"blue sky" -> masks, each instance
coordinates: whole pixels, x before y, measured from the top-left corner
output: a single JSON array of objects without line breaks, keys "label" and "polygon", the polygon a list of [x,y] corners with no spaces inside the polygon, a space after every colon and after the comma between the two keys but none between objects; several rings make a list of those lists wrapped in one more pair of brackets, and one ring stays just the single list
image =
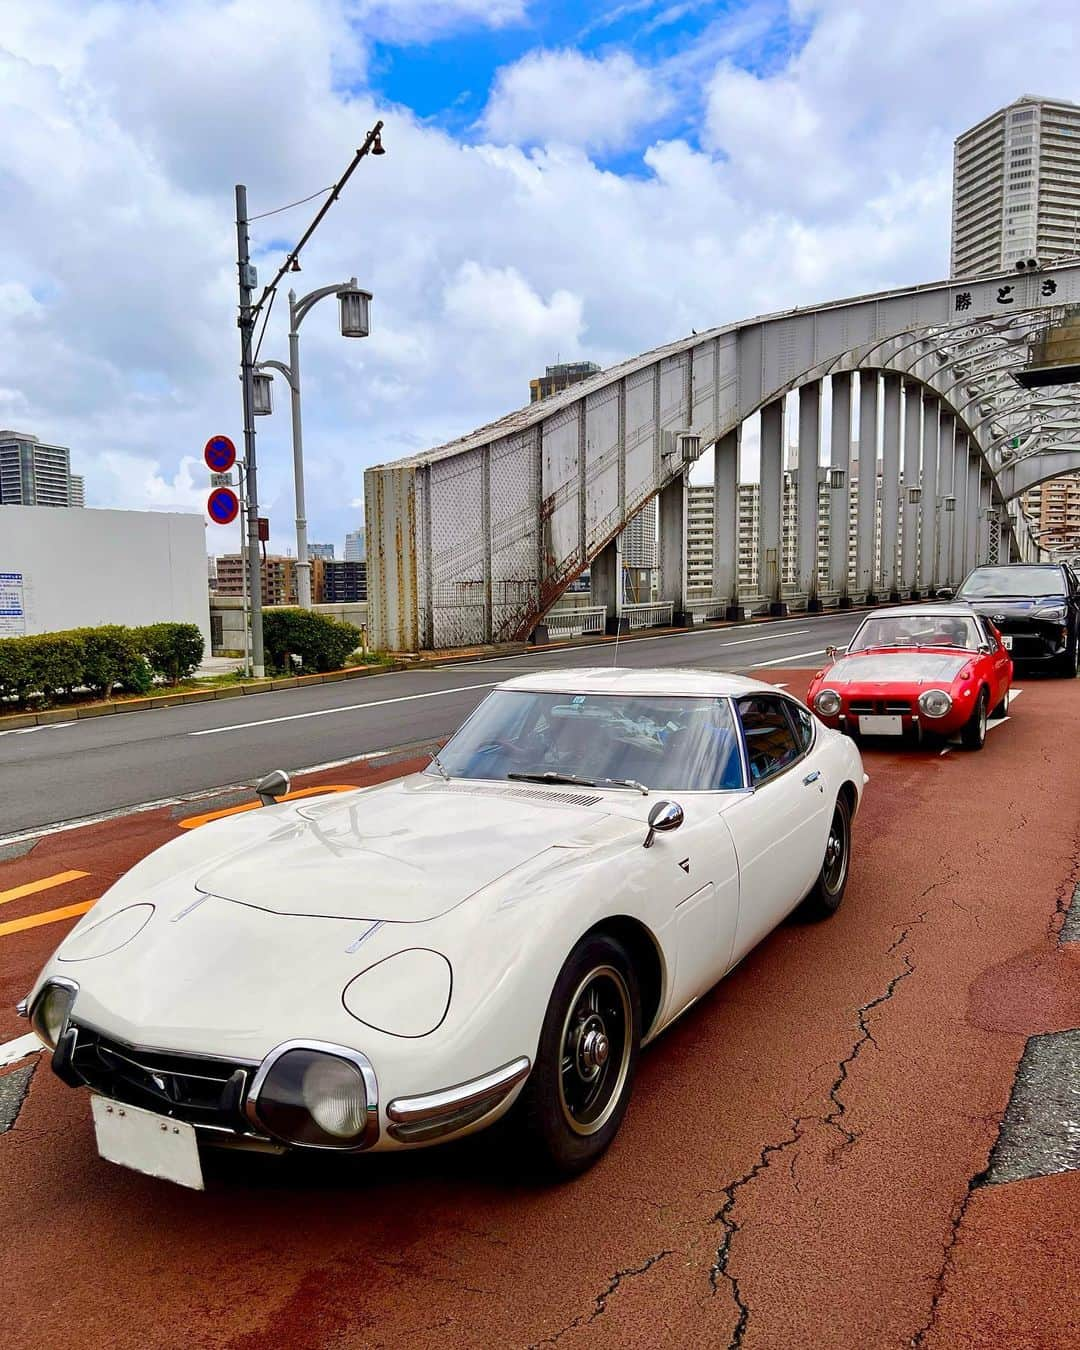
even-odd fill
[{"label": "blue sky", "polygon": [[[938,279],[947,272],[952,144],[957,133],[1025,92],[1078,99],[1075,0],[1028,0],[1019,24],[1015,0],[945,0],[901,10],[880,0],[614,0],[607,4],[530,0],[4,0],[0,47],[0,257],[0,422],[70,447],[90,505],[201,511],[208,491],[200,448],[213,433],[239,437],[233,184],[246,182],[253,212],[297,200],[335,180],[375,118],[385,119],[386,156],[365,161],[307,249],[295,284],[301,292],[355,276],[374,296],[370,338],[343,342],[329,302],[304,321],[302,359],[309,538],[340,543],[362,513],[364,468],[450,440],[527,402],[529,379],[557,359],[612,363],[689,333],[777,309]],[[278,385],[275,416],[258,419],[260,490],[276,547],[289,547],[293,512],[288,400]],[[313,204],[256,224],[252,238],[265,279],[310,217]],[[278,302],[268,324],[263,357],[285,357],[287,306]],[[227,531],[207,536],[213,552],[236,547]]]}]

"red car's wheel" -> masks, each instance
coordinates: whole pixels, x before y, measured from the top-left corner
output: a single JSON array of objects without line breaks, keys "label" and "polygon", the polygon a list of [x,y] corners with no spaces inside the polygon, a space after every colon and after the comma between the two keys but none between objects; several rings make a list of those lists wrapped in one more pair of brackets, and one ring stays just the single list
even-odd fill
[{"label": "red car's wheel", "polygon": [[971,717],[961,732],[961,740],[964,747],[970,750],[981,750],[985,742],[988,716],[988,695],[985,687],[980,693],[974,710]]}]

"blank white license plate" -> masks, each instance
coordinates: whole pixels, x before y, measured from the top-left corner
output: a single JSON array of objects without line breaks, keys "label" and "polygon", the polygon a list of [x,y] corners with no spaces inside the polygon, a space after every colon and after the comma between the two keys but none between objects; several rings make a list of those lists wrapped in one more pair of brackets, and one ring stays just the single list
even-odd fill
[{"label": "blank white license plate", "polygon": [[1011,651],[1013,646],[1013,637],[1010,635],[1005,635],[1003,634],[1001,638],[1002,644],[1005,650]]},{"label": "blank white license plate", "polygon": [[190,1124],[160,1116],[152,1112],[95,1095],[90,1098],[99,1154],[105,1159],[155,1177],[200,1190],[204,1188],[195,1130]]},{"label": "blank white license plate", "polygon": [[903,718],[899,715],[859,715],[858,720],[860,733],[865,735],[898,736],[903,735]]}]

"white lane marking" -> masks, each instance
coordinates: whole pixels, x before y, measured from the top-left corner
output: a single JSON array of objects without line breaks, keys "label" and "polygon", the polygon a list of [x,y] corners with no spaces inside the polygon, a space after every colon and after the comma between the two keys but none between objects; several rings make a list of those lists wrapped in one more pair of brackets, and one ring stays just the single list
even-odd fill
[{"label": "white lane marking", "polygon": [[18,728],[2,731],[0,731],[0,736],[18,735],[29,734],[35,732],[53,729],[60,729],[75,725],[75,721],[69,721],[58,723],[50,723],[22,728]]},{"label": "white lane marking", "polygon": [[[1006,713],[1005,715],[999,718],[988,720],[987,727],[988,731],[1002,725],[1007,721],[1012,720],[1010,714]],[[1010,703],[1023,692],[1023,690],[1014,688],[1010,690],[1009,698]]]},{"label": "white lane marking", "polygon": [[5,1067],[43,1049],[42,1043],[35,1033],[29,1033],[0,1046],[0,1068]]},{"label": "white lane marking", "polygon": [[313,710],[305,713],[287,715],[243,723],[199,730],[187,734],[191,736],[204,736],[229,732],[242,731],[267,725],[357,711],[410,701],[450,695],[479,689],[492,688],[501,681],[490,682],[416,694],[333,708]]},{"label": "white lane marking", "polygon": [[772,660],[760,662],[755,664],[754,669],[775,666],[782,666],[806,657],[821,655],[825,654],[827,649],[818,649],[816,650],[792,654]]}]

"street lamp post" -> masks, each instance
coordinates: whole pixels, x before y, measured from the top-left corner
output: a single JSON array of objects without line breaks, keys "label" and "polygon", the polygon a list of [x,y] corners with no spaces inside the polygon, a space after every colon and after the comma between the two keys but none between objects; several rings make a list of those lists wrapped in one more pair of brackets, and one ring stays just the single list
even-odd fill
[{"label": "street lamp post", "polygon": [[[290,290],[288,298],[290,320],[288,364],[270,359],[257,364],[256,371],[276,370],[284,376],[290,388],[292,442],[294,477],[297,550],[297,596],[300,607],[310,609],[312,604],[311,583],[311,568],[308,551],[304,474],[300,384],[299,326],[314,304],[334,294],[340,300],[340,332],[347,337],[368,336],[371,293],[360,288],[354,276],[348,282],[316,289],[298,300],[294,291]],[[263,407],[256,406],[256,411],[269,413],[273,408],[268,399]]]}]

